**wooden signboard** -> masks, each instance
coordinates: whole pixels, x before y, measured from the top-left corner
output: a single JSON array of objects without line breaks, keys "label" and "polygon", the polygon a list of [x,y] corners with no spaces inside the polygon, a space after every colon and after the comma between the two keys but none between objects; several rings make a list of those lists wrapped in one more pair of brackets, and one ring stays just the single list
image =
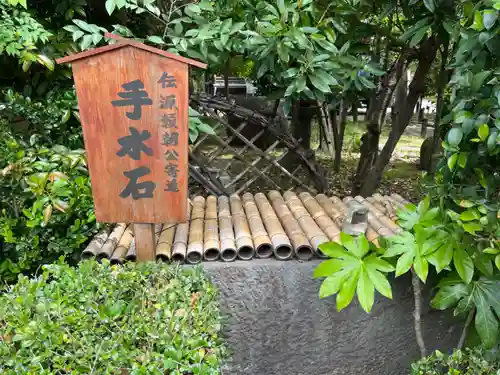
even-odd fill
[{"label": "wooden signboard", "polygon": [[206,68],[205,64],[178,56],[140,43],[107,34],[106,37],[118,39],[118,43],[59,59],[58,64],[71,62],[75,82],[93,192],[96,218],[99,222],[154,223],[178,223],[187,221],[188,172],[188,65]]}]

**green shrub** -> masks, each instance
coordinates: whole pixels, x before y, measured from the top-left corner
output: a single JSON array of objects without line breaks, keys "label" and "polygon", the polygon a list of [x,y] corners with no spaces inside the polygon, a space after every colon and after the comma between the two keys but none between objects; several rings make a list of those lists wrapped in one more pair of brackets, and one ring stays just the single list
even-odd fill
[{"label": "green shrub", "polygon": [[219,342],[220,320],[216,289],[204,278],[200,268],[168,267],[158,264],[127,265],[123,267],[111,266],[106,261],[102,264],[92,261],[84,261],[76,269],[62,264],[44,265],[42,275],[31,280],[22,275],[17,284],[10,287],[0,298],[0,373],[6,375],[23,374],[27,375],[74,374],[127,374],[131,375],[148,374],[219,374],[219,363],[223,348]]},{"label": "green shrub", "polygon": [[463,351],[455,350],[452,355],[446,355],[438,351],[430,356],[423,358],[417,362],[412,364],[410,375],[500,375],[500,364],[498,359],[486,359],[487,355],[483,349],[477,348],[470,349],[468,348]]},{"label": "green shrub", "polygon": [[41,264],[53,261],[63,254],[69,258],[78,256],[82,247],[99,229],[95,219],[90,183],[83,150],[70,150],[62,146],[46,147],[42,145],[30,146],[11,135],[6,128],[0,126],[0,213],[0,279],[8,282],[15,281],[18,273],[31,271]]}]

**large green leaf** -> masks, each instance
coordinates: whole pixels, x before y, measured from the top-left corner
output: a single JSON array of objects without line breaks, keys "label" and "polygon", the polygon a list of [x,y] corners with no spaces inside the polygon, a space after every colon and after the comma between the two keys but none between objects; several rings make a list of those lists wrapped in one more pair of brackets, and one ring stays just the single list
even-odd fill
[{"label": "large green leaf", "polygon": [[341,311],[350,304],[354,296],[356,290],[357,284],[359,277],[360,271],[359,269],[351,271],[349,276],[343,284],[340,290],[337,295],[336,302],[337,307],[337,311]]},{"label": "large green leaf", "polygon": [[474,274],[474,266],[473,262],[471,258],[467,252],[461,248],[457,248],[454,253],[453,258],[454,265],[458,273],[463,280],[468,284],[470,283]]},{"label": "large green leaf", "polygon": [[359,278],[357,284],[357,292],[358,300],[361,306],[366,312],[370,312],[374,302],[374,286],[369,277],[368,274],[364,268],[361,268]]},{"label": "large green leaf", "polygon": [[313,85],[314,86],[319,90],[322,92],[326,93],[330,93],[331,92],[329,87],[327,83],[325,82],[319,77],[313,73],[313,74],[308,75],[309,79]]},{"label": "large green leaf", "polygon": [[487,30],[491,29],[494,25],[496,21],[498,16],[496,11],[492,9],[488,9],[483,11],[482,18],[484,26]]},{"label": "large green leaf", "polygon": [[436,5],[435,0],[424,0],[424,4],[427,9],[431,12],[434,13],[436,9]]},{"label": "large green leaf", "polygon": [[497,319],[493,313],[489,304],[484,294],[478,291],[478,292],[474,294],[474,302],[476,306],[476,310],[475,325],[477,331],[483,343],[487,348],[491,348],[496,344],[496,340],[498,335],[498,323]]},{"label": "large green leaf", "polygon": [[466,284],[462,282],[457,282],[459,283],[444,286],[440,288],[438,292],[431,301],[431,306],[436,309],[444,310],[457,305],[458,301],[469,294],[472,286]]},{"label": "large green leaf", "polygon": [[313,277],[317,278],[322,277],[326,277],[331,275],[341,270],[342,268],[342,262],[337,259],[330,259],[325,261],[324,261],[318,265],[314,271]]},{"label": "large green leaf", "polygon": [[461,128],[453,128],[448,132],[447,139],[448,143],[452,146],[458,146],[460,143],[463,137],[463,133]]}]

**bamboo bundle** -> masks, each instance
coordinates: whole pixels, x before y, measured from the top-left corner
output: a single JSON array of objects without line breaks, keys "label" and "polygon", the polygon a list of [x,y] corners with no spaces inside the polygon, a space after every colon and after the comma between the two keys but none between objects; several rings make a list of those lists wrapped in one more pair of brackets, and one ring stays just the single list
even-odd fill
[{"label": "bamboo bundle", "polygon": [[126,224],[122,223],[116,226],[113,230],[100,250],[97,255],[97,259],[110,258],[112,254],[124,232],[127,226]]},{"label": "bamboo bundle", "polygon": [[391,197],[391,196],[386,195],[385,194],[384,199],[392,205],[398,210],[404,210],[405,208],[405,206],[403,204],[396,200]]},{"label": "bamboo bundle", "polygon": [[161,233],[160,233],[156,250],[156,259],[160,261],[167,262],[171,260],[172,252],[172,246],[176,228],[176,224],[164,224]]},{"label": "bamboo bundle", "polygon": [[221,259],[224,261],[234,261],[237,257],[237,253],[234,233],[232,223],[230,211],[229,201],[228,197],[224,196],[220,196],[218,199],[219,213],[219,227],[221,250]]},{"label": "bamboo bundle", "polygon": [[188,243],[186,259],[188,263],[194,264],[198,263],[202,260],[203,254],[203,242],[204,216],[205,200],[202,196],[198,196],[193,201],[194,207],[193,205],[191,224]]},{"label": "bamboo bundle", "polygon": [[396,233],[400,233],[402,230],[399,226],[386,216],[373,205],[362,197],[358,196],[354,199],[369,209],[369,219],[370,215],[375,216],[376,220],[382,224],[381,227],[377,228],[374,225],[374,229],[378,231],[377,232],[383,236],[390,236]]},{"label": "bamboo bundle", "polygon": [[410,202],[402,197],[402,196],[396,193],[392,193],[394,194],[391,194],[391,198],[392,198],[403,205],[404,206],[408,204],[410,204]]},{"label": "bamboo bundle", "polygon": [[293,254],[292,246],[280,222],[266,196],[262,193],[257,193],[255,196],[255,201],[258,209],[264,222],[265,226],[273,245],[275,258],[282,260],[287,260],[291,258]]},{"label": "bamboo bundle", "polygon": [[133,238],[133,234],[132,227],[129,225],[126,229],[121,238],[111,257],[110,262],[112,264],[123,264],[124,260],[129,248]]},{"label": "bamboo bundle", "polygon": [[217,216],[217,199],[214,195],[207,197],[206,202],[205,216],[204,231],[204,244],[203,248],[204,252],[204,259],[208,261],[214,261],[218,259],[220,254],[220,247],[218,227]]},{"label": "bamboo bundle", "polygon": [[314,256],[314,252],[307,238],[301,228],[298,222],[288,208],[280,193],[277,191],[269,191],[268,196],[275,211],[292,243],[296,257],[301,260],[309,260]]},{"label": "bamboo bundle", "polygon": [[244,212],[243,205],[239,196],[233,193],[230,198],[230,204],[232,216],[232,223],[234,228],[236,243],[238,257],[243,260],[248,260],[253,258],[254,254],[254,246],[252,238],[250,232],[248,221],[246,216]]},{"label": "bamboo bundle", "polygon": [[90,242],[86,248],[82,253],[82,259],[87,259],[96,257],[103,245],[106,241],[109,236],[109,231],[105,229],[104,229],[98,233]]},{"label": "bamboo bundle", "polygon": [[256,205],[254,198],[251,193],[247,193],[242,196],[244,208],[250,228],[252,236],[253,241],[256,249],[256,253],[259,258],[269,258],[273,254],[273,250],[272,243],[265,228]]},{"label": "bamboo bundle", "polygon": [[330,217],[339,227],[339,229],[342,225],[342,220],[343,214],[341,210],[337,207],[333,201],[329,199],[326,195],[322,194],[318,194],[316,197],[316,200],[325,211]]},{"label": "bamboo bundle", "polygon": [[172,256],[171,258],[172,262],[182,263],[185,261],[187,250],[188,236],[190,223],[191,211],[191,206],[192,205],[188,204],[187,211],[187,222],[185,223],[178,224],[175,233],[172,252]]},{"label": "bamboo bundle", "polygon": [[308,238],[308,239],[315,250],[320,257],[325,257],[319,249],[319,245],[323,243],[329,242],[329,238],[325,235],[305,208],[296,194],[290,191],[284,192],[284,198],[287,205]]},{"label": "bamboo bundle", "polygon": [[320,205],[308,192],[303,192],[298,195],[303,204],[321,229],[328,237],[332,241],[336,242],[340,242],[340,234],[341,230],[328,215],[323,209]]},{"label": "bamboo bundle", "polygon": [[135,238],[132,238],[129,249],[128,249],[126,257],[125,255],[125,260],[130,261],[136,261],[136,253]]},{"label": "bamboo bundle", "polygon": [[367,201],[380,211],[382,214],[386,215],[387,213],[387,209],[385,205],[374,198],[372,197],[367,197],[366,200]]}]

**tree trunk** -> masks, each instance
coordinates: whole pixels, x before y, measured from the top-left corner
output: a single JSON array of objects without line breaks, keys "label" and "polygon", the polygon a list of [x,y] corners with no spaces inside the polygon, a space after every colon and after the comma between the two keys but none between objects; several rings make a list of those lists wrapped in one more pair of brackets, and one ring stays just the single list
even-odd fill
[{"label": "tree trunk", "polygon": [[362,184],[360,194],[365,197],[372,195],[378,187],[384,170],[389,162],[396,145],[407,126],[412,118],[416,103],[423,94],[425,89],[425,79],[429,71],[436,56],[440,43],[434,35],[423,43],[419,52],[419,60],[417,68],[409,89],[408,95],[395,123],[392,128],[389,137],[374,166]]},{"label": "tree trunk", "polygon": [[406,99],[408,94],[408,74],[406,69],[400,69],[402,71],[396,72],[397,82],[398,82],[396,86],[395,93],[394,107],[395,111],[393,119],[397,124],[399,115],[401,112],[402,108],[404,108]]},{"label": "tree trunk", "polygon": [[405,64],[406,56],[402,54],[397,61],[393,64],[388,72],[382,78],[376,93],[376,100],[374,103],[374,108],[367,126],[367,132],[362,136],[361,153],[352,189],[352,195],[355,196],[359,194],[364,179],[368,174],[377,159],[380,136],[380,125],[381,113],[389,87],[389,84],[394,74],[402,70]]},{"label": "tree trunk", "polygon": [[356,123],[358,122],[358,112],[359,102],[357,98],[352,101],[352,109],[351,111],[353,122]]},{"label": "tree trunk", "polygon": [[426,161],[430,173],[435,173],[436,163],[437,159],[435,156],[438,152],[439,148],[440,134],[440,123],[441,115],[444,104],[444,91],[450,77],[446,69],[449,50],[449,40],[446,40],[443,45],[443,49],[441,52],[441,64],[438,79],[436,110],[434,122],[434,130],[433,134],[431,151],[428,158]]},{"label": "tree trunk", "polygon": [[[313,116],[317,115],[318,109],[315,101],[297,100],[292,107],[292,111],[291,132],[292,134],[306,150],[310,150],[311,128]],[[282,160],[281,164],[290,171],[292,170],[300,163],[299,156],[292,153],[290,153]]]},{"label": "tree trunk", "polygon": [[[342,152],[345,129],[347,121],[347,113],[348,109],[345,104],[345,100],[343,98],[341,101],[339,113],[340,115],[339,125],[334,127],[334,132],[337,132],[335,147],[335,156],[334,163],[333,167],[335,172],[339,172],[341,163],[342,156]],[[336,124],[338,122],[335,120]]]}]

